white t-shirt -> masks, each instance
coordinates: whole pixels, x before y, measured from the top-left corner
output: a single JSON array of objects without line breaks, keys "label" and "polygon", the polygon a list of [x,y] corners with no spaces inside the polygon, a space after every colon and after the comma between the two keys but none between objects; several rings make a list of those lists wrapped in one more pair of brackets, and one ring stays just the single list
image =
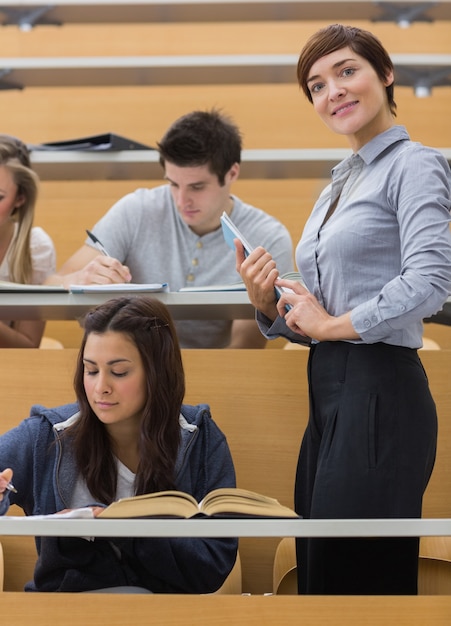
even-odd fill
[{"label": "white t-shirt", "polygon": [[[240,277],[235,268],[235,253],[225,243],[221,227],[200,237],[189,228],[182,219],[174,204],[169,185],[165,184],[151,189],[142,188],[121,198],[101,219],[92,230],[111,255],[129,267],[134,283],[168,283],[171,291],[177,291],[183,287],[188,287],[234,283],[240,281]],[[252,246],[261,245],[271,253],[276,262],[280,275],[291,271],[295,268],[291,237],[286,227],[273,217],[261,210],[243,202],[237,196],[232,196],[234,203],[231,218]],[[229,344],[232,322],[228,320],[184,320],[176,323],[179,341],[183,348],[223,348]],[[88,238],[86,244],[93,245]]]},{"label": "white t-shirt", "polygon": [[[116,458],[116,461],[118,473],[116,495],[116,500],[134,495],[134,486],[135,474],[123,464],[120,460]],[[79,476],[77,479],[74,491],[70,503],[69,508],[79,508],[92,505],[94,503],[94,499],[87,487],[84,479]]]},{"label": "white t-shirt", "polygon": [[[30,237],[30,244],[32,263],[33,267],[32,284],[42,284],[46,278],[56,272],[56,257],[55,248],[52,240],[48,234],[40,227],[32,227]],[[0,265],[0,280],[10,281],[9,266],[9,257],[14,236],[13,239]],[[18,229],[16,223],[14,237]]]}]

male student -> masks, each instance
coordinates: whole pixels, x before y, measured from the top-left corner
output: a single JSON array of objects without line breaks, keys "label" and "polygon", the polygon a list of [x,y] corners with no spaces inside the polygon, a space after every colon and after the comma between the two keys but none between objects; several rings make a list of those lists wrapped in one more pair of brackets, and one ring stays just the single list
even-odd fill
[{"label": "male student", "polygon": [[[177,291],[181,288],[238,282],[240,278],[235,267],[235,253],[225,243],[220,225],[220,216],[225,210],[252,246],[264,246],[272,255],[281,274],[294,270],[291,238],[285,226],[261,210],[244,203],[229,191],[239,175],[242,143],[240,131],[228,117],[216,110],[190,112],[174,122],[157,145],[166,183],[157,187],[138,189],[116,202],[91,230],[100,241],[109,255],[101,254],[90,239],[46,282],[56,284],[101,284],[127,282],[142,283],[168,283],[171,291]],[[177,321],[177,331],[181,346],[185,348],[262,348],[266,343],[254,320],[222,320],[192,321]]]}]

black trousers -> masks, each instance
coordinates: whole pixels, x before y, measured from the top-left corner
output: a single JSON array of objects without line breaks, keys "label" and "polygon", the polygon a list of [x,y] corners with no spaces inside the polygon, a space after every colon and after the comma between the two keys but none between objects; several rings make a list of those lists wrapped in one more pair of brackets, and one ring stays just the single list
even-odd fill
[{"label": "black trousers", "polygon": [[[421,518],[422,498],[435,462],[437,434],[436,408],[429,390],[427,378],[416,350],[383,344],[362,345],[343,342],[323,342],[311,348],[308,367],[310,398],[309,422],[302,442],[296,475],[295,506],[298,513],[306,518],[344,519],[375,518]],[[298,568],[299,592],[313,594],[417,594],[417,581],[419,538],[315,538],[296,540]]]}]

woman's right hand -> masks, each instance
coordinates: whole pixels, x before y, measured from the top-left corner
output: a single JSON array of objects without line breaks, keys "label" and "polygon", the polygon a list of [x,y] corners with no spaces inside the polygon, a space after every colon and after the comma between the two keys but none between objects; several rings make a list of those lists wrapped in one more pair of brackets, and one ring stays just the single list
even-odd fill
[{"label": "woman's right hand", "polygon": [[240,275],[246,287],[249,298],[254,307],[271,320],[275,320],[278,316],[276,295],[274,289],[274,284],[279,275],[275,262],[271,255],[262,247],[258,247],[253,250],[250,255],[246,257],[243,246],[237,238],[235,241],[236,251],[236,268]]}]

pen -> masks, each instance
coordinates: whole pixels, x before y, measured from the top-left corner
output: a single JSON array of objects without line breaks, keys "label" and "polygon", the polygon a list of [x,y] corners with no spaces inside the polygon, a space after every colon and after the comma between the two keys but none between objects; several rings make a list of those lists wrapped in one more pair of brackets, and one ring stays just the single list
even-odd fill
[{"label": "pen", "polygon": [[93,233],[86,229],[86,232],[89,237],[94,243],[99,250],[106,256],[110,256],[109,254],[103,245],[100,241]]},{"label": "pen", "polygon": [[6,485],[6,489],[12,492],[17,493],[18,493],[17,490],[11,482],[10,482]]}]

